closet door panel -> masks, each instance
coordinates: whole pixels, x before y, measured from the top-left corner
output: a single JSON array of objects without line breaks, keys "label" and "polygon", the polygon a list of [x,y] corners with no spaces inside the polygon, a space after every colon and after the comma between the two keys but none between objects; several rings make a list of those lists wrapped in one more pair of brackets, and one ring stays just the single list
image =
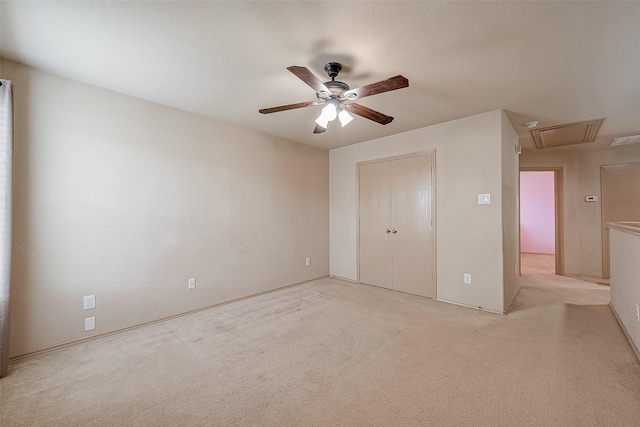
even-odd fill
[{"label": "closet door panel", "polygon": [[393,239],[393,289],[432,298],[436,297],[434,270],[432,207],[433,194],[432,175],[432,159],[430,154],[392,161],[392,213],[393,229],[397,233],[392,233]]},{"label": "closet door panel", "polygon": [[392,289],[392,234],[385,231],[391,227],[391,161],[359,166],[359,278],[360,282]]}]

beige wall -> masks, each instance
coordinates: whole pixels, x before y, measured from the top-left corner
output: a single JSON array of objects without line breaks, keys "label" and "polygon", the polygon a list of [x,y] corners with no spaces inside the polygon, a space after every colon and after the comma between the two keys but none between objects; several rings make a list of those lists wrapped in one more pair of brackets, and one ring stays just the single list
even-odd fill
[{"label": "beige wall", "polygon": [[[600,166],[628,163],[640,162],[640,144],[592,151],[581,151],[573,149],[551,149],[535,151],[525,151],[520,157],[520,167],[563,167],[565,176],[564,189],[564,250],[565,274],[572,275],[585,275],[602,277],[601,189]],[[598,195],[598,201],[588,203],[583,199],[588,195]]]},{"label": "beige wall", "polygon": [[[504,311],[503,261],[503,226],[502,222],[503,188],[503,138],[512,139],[514,135],[504,129],[509,124],[501,109],[396,135],[336,149],[330,151],[330,275],[357,281],[357,214],[356,163],[435,148],[436,173],[437,299],[500,312]],[[491,193],[491,205],[477,205],[478,193]],[[463,284],[463,273],[472,273],[472,285]]]},{"label": "beige wall", "polygon": [[638,261],[640,257],[640,223],[636,223],[631,232],[616,228],[612,226],[610,231],[611,241],[611,303],[619,320],[622,324],[632,342],[636,354],[640,357],[638,350],[640,346],[640,323],[636,315],[636,304],[640,304],[640,265]]},{"label": "beige wall", "polygon": [[[328,152],[51,75],[4,60],[3,77],[13,80],[16,106],[13,275],[12,280],[12,357],[79,339],[153,321],[328,274]],[[82,311],[83,295],[96,294],[97,309]],[[96,331],[84,332],[84,317],[96,316]],[[187,289],[187,280],[193,276],[198,280],[196,290]],[[311,257],[311,266],[305,267],[305,257]]]},{"label": "beige wall", "polygon": [[507,312],[517,294],[518,287],[519,257],[519,191],[519,156],[515,151],[515,147],[518,142],[518,137],[507,117],[503,112],[501,123],[502,135],[502,185],[503,201],[502,206],[503,244],[504,312]]}]

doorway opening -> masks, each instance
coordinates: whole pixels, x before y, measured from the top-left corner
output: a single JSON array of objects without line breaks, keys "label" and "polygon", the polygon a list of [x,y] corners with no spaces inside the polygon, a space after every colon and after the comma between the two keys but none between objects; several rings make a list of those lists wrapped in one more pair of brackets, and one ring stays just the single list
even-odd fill
[{"label": "doorway opening", "polygon": [[521,274],[563,274],[562,239],[562,168],[536,169],[521,168],[520,173],[520,240]]}]

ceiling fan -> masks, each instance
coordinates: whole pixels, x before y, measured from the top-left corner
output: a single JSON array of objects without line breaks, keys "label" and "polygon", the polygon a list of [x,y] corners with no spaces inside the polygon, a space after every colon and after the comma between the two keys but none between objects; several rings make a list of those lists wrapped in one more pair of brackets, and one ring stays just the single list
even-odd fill
[{"label": "ceiling fan", "polygon": [[385,80],[360,87],[352,90],[346,83],[334,80],[342,69],[342,64],[335,62],[326,63],[324,69],[332,80],[324,83],[305,67],[299,66],[291,66],[287,69],[316,91],[317,101],[310,101],[258,110],[261,114],[266,114],[318,105],[325,105],[320,116],[316,121],[315,134],[325,132],[329,122],[338,117],[343,127],[354,118],[348,113],[352,113],[384,125],[391,123],[394,118],[354,102],[354,101],[364,97],[408,87],[408,79],[400,75],[395,76]]}]

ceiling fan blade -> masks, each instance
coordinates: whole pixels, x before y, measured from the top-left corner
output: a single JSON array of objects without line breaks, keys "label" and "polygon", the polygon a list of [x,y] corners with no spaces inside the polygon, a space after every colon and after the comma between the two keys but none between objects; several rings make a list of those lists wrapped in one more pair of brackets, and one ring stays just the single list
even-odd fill
[{"label": "ceiling fan blade", "polygon": [[293,104],[286,105],[264,109],[260,109],[259,112],[263,114],[267,114],[277,112],[289,110],[311,106],[320,105],[322,102],[314,101],[307,101],[309,102],[304,102]]},{"label": "ceiling fan blade", "polygon": [[313,132],[315,134],[317,134],[322,133],[326,131],[326,128],[323,127],[317,124],[316,124],[315,128]]},{"label": "ceiling fan blade", "polygon": [[403,88],[408,87],[409,85],[408,79],[401,75],[397,75],[386,80],[370,84],[344,92],[342,97],[348,100],[352,100],[359,99],[364,97],[386,92]]},{"label": "ceiling fan blade", "polygon": [[394,117],[389,116],[356,103],[350,103],[347,107],[347,111],[360,116],[371,120],[384,125],[391,123],[394,119]]},{"label": "ceiling fan blade", "polygon": [[331,95],[330,90],[326,87],[324,83],[317,78],[312,72],[305,67],[299,66],[291,66],[287,68],[287,69],[303,81],[318,93],[326,93],[327,97]]}]

